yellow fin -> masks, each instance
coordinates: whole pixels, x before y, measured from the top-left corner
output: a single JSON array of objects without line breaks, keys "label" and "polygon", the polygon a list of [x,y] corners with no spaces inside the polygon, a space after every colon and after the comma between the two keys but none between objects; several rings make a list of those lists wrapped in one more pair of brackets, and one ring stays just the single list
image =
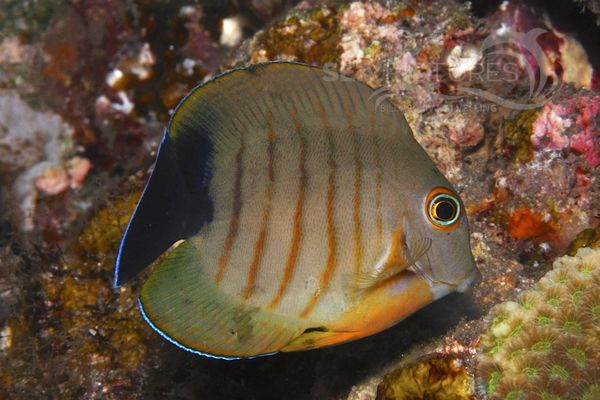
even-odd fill
[{"label": "yellow fin", "polygon": [[281,351],[286,352],[305,350],[330,346],[347,342],[364,336],[359,332],[349,332],[329,331],[324,328],[322,330],[316,329],[309,329],[281,349]]},{"label": "yellow fin", "polygon": [[306,322],[245,304],[239,299],[228,295],[218,288],[213,281],[203,270],[198,249],[190,241],[186,241],[173,250],[153,272],[143,286],[139,300],[140,309],[146,321],[162,336],[177,346],[194,353],[217,358],[244,358],[270,354],[279,351],[290,342],[302,334],[306,328]]},{"label": "yellow fin", "polygon": [[366,337],[384,330],[395,324],[432,301],[433,297],[428,283],[421,279],[413,271],[405,271],[397,274],[372,290],[368,291],[350,307],[337,320],[328,322],[324,327],[308,329],[280,350],[282,351],[295,351],[335,345]]}]

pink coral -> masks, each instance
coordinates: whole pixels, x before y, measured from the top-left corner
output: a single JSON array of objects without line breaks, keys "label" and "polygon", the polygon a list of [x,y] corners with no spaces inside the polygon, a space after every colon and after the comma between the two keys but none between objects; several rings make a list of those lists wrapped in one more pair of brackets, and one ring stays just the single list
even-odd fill
[{"label": "pink coral", "polygon": [[70,187],[73,189],[79,189],[83,184],[88,173],[92,166],[91,163],[88,159],[76,156],[66,162],[66,169],[70,179]]},{"label": "pink coral", "polygon": [[378,3],[372,3],[352,2],[347,11],[342,14],[341,21],[342,25],[357,26],[367,24],[385,18],[390,12]]},{"label": "pink coral", "polygon": [[600,135],[600,95],[587,98],[587,97],[577,99],[577,108],[580,112],[576,119],[576,123],[583,131],[574,135],[571,139],[571,148],[576,152],[584,155],[588,164],[593,168],[600,165],[600,150],[598,142]]},{"label": "pink coral", "polygon": [[49,195],[56,195],[66,191],[69,187],[73,189],[77,189],[81,187],[87,174],[91,168],[91,163],[88,159],[76,156],[66,162],[65,166],[59,166],[45,169],[35,182],[36,187],[41,191]]},{"label": "pink coral", "polygon": [[583,155],[588,165],[593,169],[600,164],[600,147],[598,143],[600,124],[600,95],[590,96],[583,95],[572,99],[567,99],[560,102],[550,102],[546,104],[533,123],[531,141],[536,149],[560,150],[569,147],[573,152]]},{"label": "pink coral", "polygon": [[537,119],[533,122],[533,133],[531,137],[531,143],[537,148],[544,148],[554,150],[559,150],[565,148],[569,143],[569,138],[564,134],[565,128],[571,127],[572,120],[565,117],[569,114],[570,110],[566,107],[552,103],[547,103],[539,114]]},{"label": "pink coral", "polygon": [[[517,33],[527,34],[536,30],[541,30],[535,41],[540,48],[541,53],[535,54],[532,50],[530,45],[526,46],[516,43],[514,47],[525,68],[536,72],[535,84],[539,84],[542,78],[549,78],[553,81],[559,81],[572,84],[577,87],[586,88],[596,90],[598,85],[598,73],[594,68],[586,51],[575,35],[558,29],[554,26],[537,6],[525,0],[505,1],[493,14],[487,17],[489,25],[494,28],[496,37],[501,37]],[[526,75],[521,77],[527,79]]]},{"label": "pink coral", "polygon": [[462,147],[472,147],[480,143],[484,137],[484,128],[477,120],[469,119],[470,120],[462,119],[458,119],[456,124],[449,125],[449,137],[452,143]]},{"label": "pink coral", "polygon": [[68,175],[65,169],[61,167],[55,167],[44,170],[40,176],[35,183],[36,187],[43,192],[49,195],[56,195],[61,193],[65,191],[69,186],[69,180]]}]

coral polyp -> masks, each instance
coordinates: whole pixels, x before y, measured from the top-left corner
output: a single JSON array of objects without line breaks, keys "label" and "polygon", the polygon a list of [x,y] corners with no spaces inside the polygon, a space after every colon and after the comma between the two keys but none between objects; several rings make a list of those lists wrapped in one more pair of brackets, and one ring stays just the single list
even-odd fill
[{"label": "coral polyp", "polygon": [[487,330],[481,339],[481,348],[478,357],[478,388],[481,396],[508,400],[527,399],[600,399],[600,248],[580,248],[574,257],[566,255],[555,260],[552,270],[543,277],[534,288],[523,292],[516,301],[505,302],[494,307],[489,313]]}]

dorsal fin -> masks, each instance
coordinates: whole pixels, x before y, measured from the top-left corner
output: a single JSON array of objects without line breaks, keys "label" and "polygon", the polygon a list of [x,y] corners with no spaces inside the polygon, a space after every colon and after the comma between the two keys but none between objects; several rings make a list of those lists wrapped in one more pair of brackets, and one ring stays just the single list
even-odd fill
[{"label": "dorsal fin", "polygon": [[[159,147],[155,167],[125,231],[117,254],[114,277],[114,285],[118,286],[133,278],[157,258],[177,240],[186,238],[198,231],[204,223],[212,217],[212,207],[207,195],[206,184],[201,178],[196,179],[197,184],[193,185],[192,175],[186,176],[178,164],[174,142],[166,132]],[[197,147],[196,165],[202,178],[206,175],[205,169],[209,169],[206,160],[210,149]]]}]

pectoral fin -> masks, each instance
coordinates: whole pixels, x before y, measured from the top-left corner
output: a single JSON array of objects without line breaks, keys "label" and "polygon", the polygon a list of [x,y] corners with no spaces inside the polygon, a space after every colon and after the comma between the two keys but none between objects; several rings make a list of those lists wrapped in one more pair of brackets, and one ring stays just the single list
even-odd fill
[{"label": "pectoral fin", "polygon": [[409,255],[402,243],[392,244],[390,254],[382,268],[375,271],[369,271],[359,274],[354,283],[354,289],[360,292],[366,291],[377,287],[383,283],[406,270],[413,265],[426,254],[431,246],[431,238],[420,236],[413,241]]}]

